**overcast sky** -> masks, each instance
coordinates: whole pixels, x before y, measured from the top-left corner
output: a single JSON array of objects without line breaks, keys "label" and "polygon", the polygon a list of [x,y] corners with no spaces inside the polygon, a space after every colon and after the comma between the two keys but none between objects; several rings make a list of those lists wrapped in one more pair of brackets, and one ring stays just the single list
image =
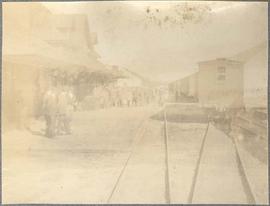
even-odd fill
[{"label": "overcast sky", "polygon": [[91,31],[97,33],[98,39],[96,50],[101,57],[100,60],[107,64],[117,65],[122,66],[155,80],[171,80],[178,79],[197,70],[197,62],[222,57],[229,57],[251,47],[255,46],[261,42],[267,40],[267,2],[258,3],[250,2],[162,2],[145,2],[141,1],[117,2],[113,1],[105,2],[96,2],[42,3],[54,13],[84,13],[88,15],[89,23]]}]

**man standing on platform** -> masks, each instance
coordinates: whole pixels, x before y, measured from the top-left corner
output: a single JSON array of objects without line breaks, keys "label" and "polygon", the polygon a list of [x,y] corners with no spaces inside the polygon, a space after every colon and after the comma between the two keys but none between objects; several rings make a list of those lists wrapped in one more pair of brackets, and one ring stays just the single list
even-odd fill
[{"label": "man standing on platform", "polygon": [[45,93],[43,100],[43,110],[46,123],[46,133],[45,135],[50,138],[54,137],[56,134],[56,127],[57,109],[58,100],[57,89],[54,87],[50,87]]},{"label": "man standing on platform", "polygon": [[58,124],[58,130],[60,134],[71,134],[71,126],[72,116],[74,109],[75,103],[75,99],[73,94],[69,88],[67,87],[69,86],[64,86],[62,91],[59,93],[58,100],[58,117],[59,115]]}]

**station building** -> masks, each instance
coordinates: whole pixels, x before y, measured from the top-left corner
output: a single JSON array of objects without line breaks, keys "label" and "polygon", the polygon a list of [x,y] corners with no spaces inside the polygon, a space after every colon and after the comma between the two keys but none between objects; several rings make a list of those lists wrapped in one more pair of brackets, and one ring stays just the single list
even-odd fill
[{"label": "station building", "polygon": [[197,93],[200,104],[208,106],[215,105],[219,107],[243,107],[243,63],[238,61],[221,58],[213,60],[201,62],[199,64],[198,78],[197,87],[198,92]]},{"label": "station building", "polygon": [[243,63],[238,61],[222,58],[216,59],[207,61],[199,62],[199,67],[198,72],[192,74],[184,78],[171,83],[169,86],[171,99],[178,102],[199,102],[202,106],[211,107],[243,107]]},{"label": "station building", "polygon": [[3,44],[2,57],[3,107],[3,113],[2,118],[4,129],[9,127],[18,128],[28,126],[24,124],[29,124],[31,118],[37,114],[40,110],[42,93],[49,84],[49,71],[52,69],[65,69],[69,71],[75,68],[85,68],[93,70],[103,69],[104,65],[98,60],[99,56],[95,51],[94,47],[97,42],[96,34],[90,31],[88,22],[87,15],[75,14],[67,14],[59,15],[51,13],[45,6],[40,3],[16,3],[9,2],[3,4]]},{"label": "station building", "polygon": [[267,108],[267,96],[268,74],[267,43],[263,42],[253,47],[245,50],[235,55],[228,58],[221,58],[199,62],[197,72],[185,77],[170,83],[169,86],[170,102],[197,102],[204,106],[231,107],[260,108]]}]

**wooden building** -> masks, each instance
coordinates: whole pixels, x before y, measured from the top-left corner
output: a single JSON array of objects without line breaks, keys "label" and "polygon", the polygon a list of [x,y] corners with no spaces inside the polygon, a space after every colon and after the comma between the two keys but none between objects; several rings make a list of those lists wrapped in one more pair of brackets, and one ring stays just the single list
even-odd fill
[{"label": "wooden building", "polygon": [[171,101],[176,102],[199,102],[202,106],[209,107],[243,107],[243,63],[238,61],[231,60],[223,58],[211,60],[200,62],[198,72],[192,74],[186,77],[179,80],[173,82],[169,84]]},{"label": "wooden building", "polygon": [[64,15],[59,15],[51,13],[47,8],[40,3],[30,3],[25,2],[17,3],[17,2],[3,3],[3,42],[2,59],[3,107],[3,112],[2,119],[4,128],[21,128],[27,126],[31,118],[40,112],[41,100],[42,94],[50,82],[49,71],[53,69],[70,70],[73,68],[83,67],[92,70],[104,69],[104,65],[98,60],[99,56],[95,51],[94,47],[97,42],[97,38],[95,34],[90,32],[87,15],[76,14]]}]

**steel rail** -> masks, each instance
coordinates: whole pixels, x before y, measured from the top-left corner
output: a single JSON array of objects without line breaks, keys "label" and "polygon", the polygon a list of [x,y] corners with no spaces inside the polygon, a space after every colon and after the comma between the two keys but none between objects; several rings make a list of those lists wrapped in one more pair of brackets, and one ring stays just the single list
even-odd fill
[{"label": "steel rail", "polygon": [[210,122],[209,121],[209,116],[208,119],[207,126],[206,128],[201,145],[198,159],[197,161],[195,170],[194,175],[193,177],[191,186],[188,198],[188,204],[192,204],[193,199],[194,195],[194,193],[197,181],[199,171],[200,167],[201,160],[204,149],[205,144]]},{"label": "steel rail", "polygon": [[107,204],[109,204],[110,203],[112,198],[121,179],[125,171],[131,157],[134,151],[138,144],[142,139],[144,135],[145,131],[145,125],[147,121],[148,120],[144,120],[140,125],[134,138],[131,148],[132,148],[124,164],[118,177],[108,198],[107,199]]},{"label": "steel rail", "polygon": [[168,133],[167,122],[166,105],[165,105],[163,109],[164,128],[164,137],[165,155],[165,200],[166,204],[170,204],[171,203],[170,188],[170,174],[169,167],[170,169],[169,162],[169,148]]}]

